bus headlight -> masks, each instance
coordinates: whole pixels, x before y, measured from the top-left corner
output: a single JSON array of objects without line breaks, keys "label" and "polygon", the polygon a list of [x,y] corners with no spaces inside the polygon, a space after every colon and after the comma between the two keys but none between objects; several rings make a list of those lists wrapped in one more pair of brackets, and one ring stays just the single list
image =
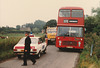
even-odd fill
[{"label": "bus headlight", "polygon": [[60,39],[59,36],[58,39]]},{"label": "bus headlight", "polygon": [[82,42],[78,42],[79,48],[81,44],[81,43]]},{"label": "bus headlight", "polygon": [[61,46],[61,41],[59,41],[59,45]]}]

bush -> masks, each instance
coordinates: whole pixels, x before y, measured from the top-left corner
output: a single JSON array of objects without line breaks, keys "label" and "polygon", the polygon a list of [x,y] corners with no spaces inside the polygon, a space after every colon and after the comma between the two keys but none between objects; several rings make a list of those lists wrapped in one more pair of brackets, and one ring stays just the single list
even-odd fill
[{"label": "bush", "polygon": [[13,48],[15,44],[19,41],[21,37],[10,37],[6,39],[0,39],[0,60],[3,60],[14,56],[13,52]]},{"label": "bush", "polygon": [[13,50],[9,50],[7,51],[0,52],[0,61],[3,60],[16,56],[13,54]]},{"label": "bush", "polygon": [[13,46],[19,41],[21,37],[11,37],[7,39],[1,39],[0,44],[0,52],[3,51],[7,51],[13,49]]},{"label": "bush", "polygon": [[[92,64],[94,68],[99,68],[100,64],[99,61],[100,63],[100,61],[97,57],[98,54],[99,56],[100,52],[100,38],[97,34],[96,36],[96,33],[92,33],[94,34],[91,33],[89,34],[85,34],[85,46],[83,51],[80,55],[80,58],[78,68],[89,68]],[[94,44],[93,50],[93,54],[91,58],[91,55],[90,57],[91,45]]]}]

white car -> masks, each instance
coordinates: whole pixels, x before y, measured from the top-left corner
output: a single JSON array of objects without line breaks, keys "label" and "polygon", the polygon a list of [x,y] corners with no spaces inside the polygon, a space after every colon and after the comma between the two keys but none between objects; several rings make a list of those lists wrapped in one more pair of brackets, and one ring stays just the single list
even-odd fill
[{"label": "white car", "polygon": [[[30,55],[36,55],[38,59],[39,57],[40,59],[41,53],[46,53],[46,49],[47,45],[45,41],[44,43],[40,37],[30,37],[31,39],[31,41],[30,48],[31,46]],[[22,58],[20,57],[25,54],[24,53],[25,39],[27,37],[23,37],[14,47],[13,50],[16,56],[17,54],[18,58]]]}]

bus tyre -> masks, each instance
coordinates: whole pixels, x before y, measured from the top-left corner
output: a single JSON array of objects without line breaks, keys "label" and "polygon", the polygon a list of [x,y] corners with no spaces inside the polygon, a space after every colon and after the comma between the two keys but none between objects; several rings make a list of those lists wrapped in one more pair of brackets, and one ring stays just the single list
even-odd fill
[{"label": "bus tyre", "polygon": [[63,48],[59,48],[59,50],[63,50]]},{"label": "bus tyre", "polygon": [[21,55],[18,55],[18,59],[21,59]]}]

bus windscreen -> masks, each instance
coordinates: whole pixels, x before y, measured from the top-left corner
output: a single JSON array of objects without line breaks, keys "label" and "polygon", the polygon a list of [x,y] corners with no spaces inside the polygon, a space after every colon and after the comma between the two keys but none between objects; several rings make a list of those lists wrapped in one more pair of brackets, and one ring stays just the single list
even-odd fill
[{"label": "bus windscreen", "polygon": [[49,29],[48,28],[47,33],[56,33],[56,29]]},{"label": "bus windscreen", "polygon": [[58,27],[57,36],[61,36],[74,37],[83,37],[83,27]]}]

